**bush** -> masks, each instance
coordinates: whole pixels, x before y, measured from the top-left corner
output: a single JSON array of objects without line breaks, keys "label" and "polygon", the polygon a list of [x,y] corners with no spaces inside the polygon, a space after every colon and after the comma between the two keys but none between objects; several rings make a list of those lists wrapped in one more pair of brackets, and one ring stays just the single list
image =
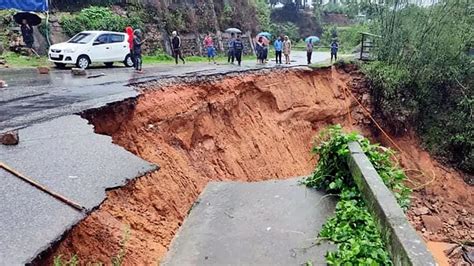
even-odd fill
[{"label": "bush", "polygon": [[446,0],[430,7],[385,5],[379,8],[373,29],[375,33],[382,36],[378,41],[375,53],[379,61],[364,67],[364,71],[372,82],[375,106],[384,121],[398,134],[412,127],[417,130],[425,146],[435,154],[443,157],[469,173],[474,173],[474,156],[472,151],[474,146],[474,100],[473,71],[474,67],[472,59],[468,54],[474,35],[472,28],[474,21],[467,2]]},{"label": "bush", "polygon": [[301,38],[300,39],[299,29],[296,25],[296,24],[289,22],[285,22],[287,23],[280,23],[272,24],[271,28],[271,32],[276,36],[281,34],[286,35],[288,36],[290,40],[294,43],[298,42]]},{"label": "bush", "polygon": [[329,25],[325,28],[321,37],[321,43],[325,46],[329,46],[332,40],[337,40],[340,46],[340,50],[343,52],[351,53],[354,49],[356,47],[360,44],[361,38],[360,32],[364,32],[368,31],[368,26],[364,24],[357,24],[347,27],[337,27],[334,25]]},{"label": "bush", "polygon": [[76,15],[67,16],[63,16],[60,21],[64,31],[67,35],[72,36],[84,30],[102,30],[117,31],[119,32],[124,31],[125,27],[130,26],[137,28],[144,26],[138,17],[131,18],[123,17],[113,13],[109,8],[93,6],[84,9]]}]

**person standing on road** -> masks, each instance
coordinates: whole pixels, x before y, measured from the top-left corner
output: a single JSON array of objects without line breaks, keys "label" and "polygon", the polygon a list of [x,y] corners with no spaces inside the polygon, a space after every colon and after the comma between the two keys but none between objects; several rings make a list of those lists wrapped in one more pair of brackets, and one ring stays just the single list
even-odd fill
[{"label": "person standing on road", "polygon": [[268,49],[269,43],[268,39],[264,38],[263,43],[263,63],[266,64],[268,60]]},{"label": "person standing on road", "polygon": [[256,44],[256,48],[255,46],[257,57],[257,64],[263,64],[264,62],[264,48],[263,37],[261,36],[259,36],[257,41]]},{"label": "person standing on road", "polygon": [[25,42],[26,47],[32,49],[34,41],[33,30],[32,25],[31,27],[26,19],[23,19],[22,22],[21,27],[20,27],[23,39],[24,44]]},{"label": "person standing on road", "polygon": [[135,60],[133,51],[134,35],[134,31],[132,27],[128,26],[125,30],[127,34],[128,38],[129,47],[130,51],[130,57],[133,63],[133,67],[135,67]]},{"label": "person standing on road", "polygon": [[282,64],[282,59],[283,41],[281,39],[280,35],[274,43],[274,47],[276,56],[276,64]]},{"label": "person standing on road", "polygon": [[241,39],[241,35],[239,33],[236,40],[234,40],[233,47],[234,54],[239,66],[241,66],[242,56],[244,48],[244,45]]},{"label": "person standing on road", "polygon": [[339,48],[338,44],[336,40],[334,40],[331,44],[331,63],[334,57],[334,61],[337,61],[337,56],[338,48]]},{"label": "person standing on road", "polygon": [[313,48],[314,46],[311,38],[310,38],[307,43],[306,47],[307,53],[307,62],[309,66],[311,63]]},{"label": "person standing on road", "polygon": [[228,63],[230,63],[234,64],[235,58],[234,43],[236,39],[235,38],[235,33],[231,33],[231,37],[228,43]]},{"label": "person standing on road", "polygon": [[210,64],[211,62],[211,58],[214,64],[216,64],[215,57],[215,50],[213,40],[211,36],[211,35],[210,31],[206,36],[203,42],[204,46],[205,47],[207,51],[207,55],[209,62]]},{"label": "person standing on road", "polygon": [[147,40],[145,39],[142,40],[142,34],[140,30],[139,29],[135,29],[137,30],[134,30],[133,49],[134,59],[135,57],[135,70],[139,72],[142,72],[142,47],[141,49],[142,44]]},{"label": "person standing on road", "polygon": [[291,64],[290,56],[292,47],[291,41],[290,41],[288,36],[286,36],[284,37],[283,48],[283,53],[285,57],[285,64]]},{"label": "person standing on road", "polygon": [[183,64],[185,64],[185,61],[182,55],[181,46],[182,43],[180,38],[176,31],[173,31],[172,34],[172,42],[173,54],[175,58],[175,63],[178,64],[178,58],[182,60]]}]

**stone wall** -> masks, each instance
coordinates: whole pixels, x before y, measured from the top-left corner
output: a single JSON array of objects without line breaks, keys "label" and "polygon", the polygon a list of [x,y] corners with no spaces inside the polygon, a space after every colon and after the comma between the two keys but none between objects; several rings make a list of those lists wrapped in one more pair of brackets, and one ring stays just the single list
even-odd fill
[{"label": "stone wall", "polygon": [[[171,47],[171,37],[165,32],[161,32],[148,25],[145,34],[147,41],[144,45],[144,52],[147,54],[153,54],[165,52],[171,55],[172,54]],[[207,54],[203,42],[205,34],[186,33],[181,35],[183,56],[202,56]],[[231,36],[227,33],[217,33],[212,35],[218,54],[227,53],[227,44]],[[242,36],[245,47],[244,54],[253,54],[253,48],[250,37],[252,33],[248,32]]]}]

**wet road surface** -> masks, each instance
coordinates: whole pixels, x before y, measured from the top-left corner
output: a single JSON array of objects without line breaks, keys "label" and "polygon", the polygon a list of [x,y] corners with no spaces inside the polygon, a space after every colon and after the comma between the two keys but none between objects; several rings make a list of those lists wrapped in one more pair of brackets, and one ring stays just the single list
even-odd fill
[{"label": "wet road surface", "polygon": [[[144,74],[137,74],[132,69],[123,67],[105,68],[95,68],[87,70],[89,76],[105,74],[103,76],[92,78],[71,75],[70,70],[58,70],[53,68],[49,75],[39,75],[35,69],[8,69],[0,70],[0,78],[6,81],[9,87],[0,90],[0,132],[28,126],[33,123],[47,120],[64,115],[80,112],[87,109],[101,106],[111,102],[119,101],[131,97],[135,97],[137,93],[130,84],[161,78],[225,73],[255,69],[275,67],[275,62],[271,62],[264,66],[258,65],[253,60],[243,62],[243,67],[221,63],[216,65],[205,63],[191,63],[184,65],[164,64],[146,67]],[[306,52],[294,52],[292,57],[294,61],[291,66],[306,65]],[[317,52],[312,55],[314,63],[328,60],[329,54],[322,52]]]}]

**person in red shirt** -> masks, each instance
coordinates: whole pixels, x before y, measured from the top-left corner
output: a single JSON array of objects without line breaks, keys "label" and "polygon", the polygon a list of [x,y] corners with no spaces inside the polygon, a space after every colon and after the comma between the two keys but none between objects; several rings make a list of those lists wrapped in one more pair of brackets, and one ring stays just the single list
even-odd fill
[{"label": "person in red shirt", "polygon": [[126,26],[125,32],[126,32],[128,36],[128,40],[130,52],[130,55],[134,66],[135,68],[135,59],[133,51],[133,45],[134,35],[134,31],[132,27],[128,26],[127,28]]},{"label": "person in red shirt", "polygon": [[212,58],[213,61],[215,65],[216,64],[215,57],[215,49],[213,40],[211,36],[211,35],[210,31],[206,36],[203,43],[207,51],[207,56],[210,64]]}]

